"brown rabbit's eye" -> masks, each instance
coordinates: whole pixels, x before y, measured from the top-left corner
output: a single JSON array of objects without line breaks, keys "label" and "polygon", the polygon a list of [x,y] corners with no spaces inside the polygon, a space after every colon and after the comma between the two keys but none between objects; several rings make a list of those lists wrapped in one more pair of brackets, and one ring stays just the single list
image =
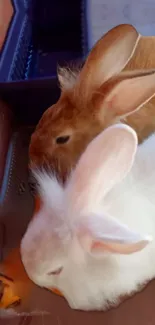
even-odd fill
[{"label": "brown rabbit's eye", "polygon": [[70,138],[70,136],[61,136],[56,138],[56,143],[59,144],[63,144],[67,143]]},{"label": "brown rabbit's eye", "polygon": [[63,267],[62,267],[58,268],[58,269],[47,273],[47,275],[50,275],[48,276],[53,275],[59,275],[63,269]]}]

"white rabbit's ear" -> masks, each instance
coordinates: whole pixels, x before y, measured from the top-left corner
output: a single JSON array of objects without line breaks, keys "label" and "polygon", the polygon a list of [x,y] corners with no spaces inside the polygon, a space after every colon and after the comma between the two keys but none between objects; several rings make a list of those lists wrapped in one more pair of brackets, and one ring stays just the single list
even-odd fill
[{"label": "white rabbit's ear", "polygon": [[87,100],[87,96],[91,94],[94,90],[101,86],[105,81],[122,71],[125,66],[133,54],[137,45],[140,36],[136,29],[132,25],[126,24],[122,24],[113,28],[104,35],[95,45],[88,56],[88,57],[80,74],[78,84],[77,82],[77,87],[81,96],[83,95]]},{"label": "white rabbit's ear", "polygon": [[79,231],[78,236],[81,244],[85,250],[97,256],[98,255],[107,252],[122,254],[130,254],[143,249],[148,243],[152,241],[152,237],[148,235],[143,235],[132,230],[127,227],[126,225],[122,224],[111,216],[107,215],[92,214],[91,216],[82,219],[80,223]]},{"label": "white rabbit's ear", "polygon": [[111,126],[98,135],[88,146],[82,155],[75,169],[69,179],[66,189],[68,197],[68,206],[70,210],[81,212],[84,209],[92,209],[93,206],[102,199],[105,194],[115,185],[123,179],[130,170],[132,166],[137,147],[137,136],[134,130],[130,127],[124,124],[118,124]]}]

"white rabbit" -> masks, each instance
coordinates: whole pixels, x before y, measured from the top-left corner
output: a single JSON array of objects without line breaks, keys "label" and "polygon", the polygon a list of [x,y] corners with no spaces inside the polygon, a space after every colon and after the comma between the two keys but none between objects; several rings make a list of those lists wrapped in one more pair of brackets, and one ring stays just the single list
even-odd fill
[{"label": "white rabbit", "polygon": [[104,131],[93,140],[82,155],[75,169],[70,176],[64,188],[56,178],[45,173],[35,172],[40,188],[40,193],[43,203],[41,209],[31,221],[21,243],[21,254],[23,263],[30,278],[41,287],[56,288],[62,293],[72,308],[86,310],[103,310],[118,303],[123,295],[129,295],[137,290],[155,276],[155,218],[155,135],[153,135],[137,148],[137,137],[135,131],[124,124],[115,124]]}]

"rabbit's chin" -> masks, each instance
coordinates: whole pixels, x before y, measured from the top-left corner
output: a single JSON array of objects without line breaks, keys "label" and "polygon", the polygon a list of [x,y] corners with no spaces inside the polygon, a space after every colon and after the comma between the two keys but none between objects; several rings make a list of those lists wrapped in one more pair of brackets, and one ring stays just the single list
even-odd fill
[{"label": "rabbit's chin", "polygon": [[[128,298],[128,296],[124,297],[118,297],[114,299],[109,301],[102,297],[101,299],[101,297],[95,301],[92,302],[88,300],[87,302],[82,302],[84,301],[78,302],[78,303],[73,300],[71,300],[67,301],[70,308],[75,309],[73,310],[90,311],[106,311],[112,308],[115,308],[119,306],[124,300]],[[134,293],[133,291],[132,296]]]},{"label": "rabbit's chin", "polygon": [[137,294],[144,290],[147,285],[148,285],[149,281],[148,279],[145,283],[141,284],[138,285],[136,289],[127,294],[118,296],[109,300],[106,299],[106,297],[97,297],[95,301],[91,302],[88,297],[88,300],[84,302],[83,300],[76,302],[72,299],[67,299],[67,302],[70,308],[75,310],[88,311],[107,311],[113,308],[117,308],[123,303],[127,300],[131,299],[132,298]]}]

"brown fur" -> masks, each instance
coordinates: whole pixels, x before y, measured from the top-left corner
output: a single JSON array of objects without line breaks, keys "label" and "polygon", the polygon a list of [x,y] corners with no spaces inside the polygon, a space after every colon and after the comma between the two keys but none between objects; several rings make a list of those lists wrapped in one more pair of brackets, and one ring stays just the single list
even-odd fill
[{"label": "brown fur", "polygon": [[[72,97],[72,93],[68,91],[62,94],[57,104],[47,110],[44,114],[34,133],[31,138],[30,151],[31,165],[39,167],[49,165],[53,171],[57,171],[60,176],[66,178],[66,174],[68,174],[73,166],[75,165],[79,157],[86,146],[91,140],[94,136],[102,130],[102,126],[99,125],[98,121],[95,122],[93,118],[93,112],[91,108],[82,107],[79,111],[79,107]],[[73,140],[64,145],[57,145],[55,142],[56,137],[61,134],[63,130],[74,130]]]},{"label": "brown fur", "polygon": [[[135,129],[138,134],[139,138],[139,142],[141,142],[146,138],[153,132],[155,131],[155,97],[153,97],[148,103],[143,106],[143,109],[140,110],[131,115],[126,118],[126,123]],[[127,65],[126,64],[125,70],[146,69],[154,69],[155,67],[155,37],[153,36],[151,37],[141,37],[139,41],[138,45],[133,56]]]},{"label": "brown fur", "polygon": [[[109,125],[116,122],[121,119],[126,123],[130,125],[137,131],[140,143],[155,130],[155,97],[152,97],[155,92],[155,79],[148,79],[148,82],[152,82],[151,92],[147,93],[146,99],[152,98],[141,109],[126,117],[114,111],[117,100],[117,95],[113,97],[113,92],[117,91],[117,85],[123,88],[122,80],[127,80],[132,87],[130,80],[133,78],[142,77],[154,73],[144,70],[155,68],[155,37],[140,37],[135,29],[129,25],[120,25],[113,29],[108,33],[98,42],[91,52],[81,72],[76,74],[62,69],[58,74],[62,90],[60,98],[57,103],[48,109],[43,115],[32,136],[29,151],[30,155],[31,167],[35,166],[40,167],[48,165],[53,170],[64,180],[66,176],[74,166],[87,145],[93,138]],[[60,145],[56,144],[56,138],[61,135],[70,135],[71,137],[68,143]],[[111,103],[107,101],[108,96],[112,96]],[[131,73],[120,73],[122,69]],[[145,69],[142,71],[130,72],[138,69]],[[123,56],[121,66],[119,62],[121,56]],[[120,96],[118,93],[118,103],[120,103]],[[148,84],[144,82],[144,88]],[[145,97],[141,101],[146,102]],[[138,107],[142,103],[138,102]],[[119,42],[119,49],[117,45]]]}]

